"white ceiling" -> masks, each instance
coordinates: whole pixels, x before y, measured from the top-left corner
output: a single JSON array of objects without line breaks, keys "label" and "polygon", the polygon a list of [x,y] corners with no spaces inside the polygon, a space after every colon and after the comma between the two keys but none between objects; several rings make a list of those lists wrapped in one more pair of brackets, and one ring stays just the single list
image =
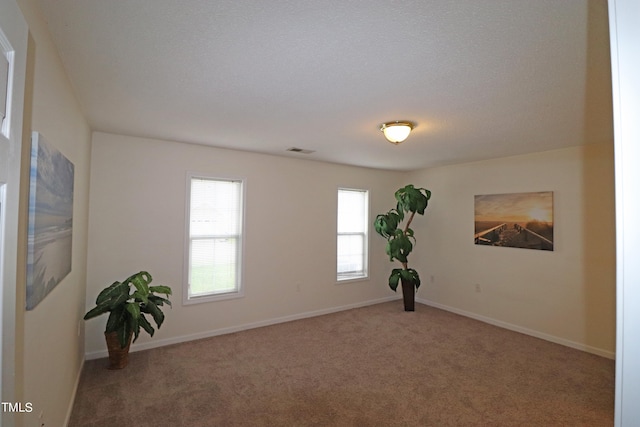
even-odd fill
[{"label": "white ceiling", "polygon": [[[155,138],[379,168],[405,170],[533,152],[612,140],[612,125],[607,3],[603,0],[183,0],[38,0],[80,103],[93,130]],[[410,120],[418,125],[407,141],[397,147],[385,141],[378,127],[382,121]],[[285,152],[290,146],[316,151],[308,155]]]}]

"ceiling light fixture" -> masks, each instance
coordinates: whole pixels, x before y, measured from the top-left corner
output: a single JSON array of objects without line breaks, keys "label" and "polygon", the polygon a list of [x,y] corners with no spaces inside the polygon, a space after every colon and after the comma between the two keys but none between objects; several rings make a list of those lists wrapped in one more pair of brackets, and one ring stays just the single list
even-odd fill
[{"label": "ceiling light fixture", "polygon": [[414,126],[411,122],[405,122],[396,121],[381,124],[380,129],[384,134],[385,138],[390,142],[396,145],[404,141],[409,135]]}]

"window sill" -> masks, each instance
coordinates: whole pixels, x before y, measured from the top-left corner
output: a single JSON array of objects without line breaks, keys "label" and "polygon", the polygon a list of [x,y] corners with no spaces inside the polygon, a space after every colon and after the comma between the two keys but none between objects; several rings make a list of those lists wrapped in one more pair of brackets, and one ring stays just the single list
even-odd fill
[{"label": "window sill", "polygon": [[365,281],[369,281],[369,276],[355,276],[353,277],[337,278],[336,283],[337,285],[356,282]]},{"label": "window sill", "polygon": [[234,292],[219,294],[204,295],[200,296],[192,297],[191,298],[187,297],[183,298],[183,305],[190,305],[220,301],[240,298],[244,297],[244,293],[241,291],[237,292]]}]

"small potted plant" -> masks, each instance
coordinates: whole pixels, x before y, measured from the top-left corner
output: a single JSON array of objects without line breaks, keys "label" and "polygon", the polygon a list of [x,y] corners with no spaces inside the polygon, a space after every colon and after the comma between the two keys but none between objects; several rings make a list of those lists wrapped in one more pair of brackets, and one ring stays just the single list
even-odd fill
[{"label": "small potted plant", "polygon": [[[141,328],[153,337],[155,330],[144,314],[150,314],[158,329],[163,324],[165,316],[160,307],[166,304],[170,306],[169,296],[173,292],[169,286],[149,286],[153,278],[147,271],[141,271],[131,276],[122,282],[115,282],[100,292],[96,300],[96,306],[85,314],[84,319],[87,320],[109,312],[105,332],[110,362],[109,369],[122,369],[127,365],[129,349],[133,336],[133,343],[137,340]],[[164,294],[166,298],[162,297],[156,294]]]},{"label": "small potted plant", "polygon": [[[374,224],[375,231],[387,240],[386,252],[392,262],[397,259],[403,267],[393,269],[388,282],[391,289],[395,292],[400,281],[402,286],[405,311],[415,311],[415,293],[421,284],[419,275],[417,271],[408,267],[408,256],[411,252],[416,241],[413,230],[409,227],[416,213],[423,215],[432,193],[428,190],[423,188],[416,188],[410,184],[396,191],[395,196],[397,203],[396,208],[389,211],[385,214],[377,215]],[[404,227],[400,227],[405,219],[405,214],[409,214]]]}]

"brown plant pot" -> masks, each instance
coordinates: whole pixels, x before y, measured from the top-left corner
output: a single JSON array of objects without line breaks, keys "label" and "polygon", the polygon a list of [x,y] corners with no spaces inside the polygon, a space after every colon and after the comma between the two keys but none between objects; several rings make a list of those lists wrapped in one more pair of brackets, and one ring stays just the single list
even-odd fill
[{"label": "brown plant pot", "polygon": [[122,369],[126,367],[128,363],[130,346],[132,338],[130,334],[126,347],[121,348],[119,340],[116,332],[105,333],[105,337],[109,355],[109,364],[108,369],[114,370],[117,369]]},{"label": "brown plant pot", "polygon": [[403,295],[404,307],[405,311],[415,311],[415,286],[413,282],[409,281],[401,280]]}]

